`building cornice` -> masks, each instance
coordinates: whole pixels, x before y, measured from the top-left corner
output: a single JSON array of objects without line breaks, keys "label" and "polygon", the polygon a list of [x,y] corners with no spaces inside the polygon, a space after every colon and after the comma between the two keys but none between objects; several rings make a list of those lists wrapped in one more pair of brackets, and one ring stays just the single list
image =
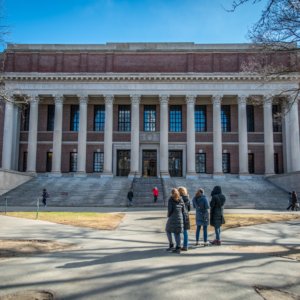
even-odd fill
[{"label": "building cornice", "polygon": [[[206,82],[218,81],[217,82],[231,81],[235,82],[252,81],[260,81],[265,82],[265,78],[259,75],[246,73],[216,73],[212,74],[202,73],[189,73],[173,74],[151,73],[141,73],[137,74],[127,73],[96,73],[98,74],[82,73],[22,73],[8,72],[6,73],[1,73],[0,80],[9,81],[28,82],[104,82],[126,82],[130,81],[135,82]],[[293,73],[289,74],[276,76],[269,76],[267,82],[300,81],[300,73]]]}]

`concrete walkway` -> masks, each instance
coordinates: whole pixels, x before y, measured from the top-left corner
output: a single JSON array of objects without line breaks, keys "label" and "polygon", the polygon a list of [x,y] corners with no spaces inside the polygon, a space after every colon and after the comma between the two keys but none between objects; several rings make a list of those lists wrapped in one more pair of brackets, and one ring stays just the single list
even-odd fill
[{"label": "concrete walkway", "polygon": [[[42,221],[28,220],[0,216],[0,224],[1,228],[0,239],[46,239],[69,243],[75,243],[76,247],[70,250],[39,255],[0,260],[0,296],[5,294],[22,290],[49,290],[55,293],[58,299],[220,299],[263,299],[254,291],[253,286],[260,285],[277,288],[300,295],[300,263],[286,258],[235,250],[231,246],[246,244],[300,246],[300,221],[261,225],[227,230],[222,233],[223,246],[217,247],[194,248],[179,255],[166,252],[167,240],[164,231],[166,212],[161,210],[132,210],[127,212],[124,220],[116,231],[102,231],[50,223]],[[190,232],[190,241],[194,244],[194,237]]]}]

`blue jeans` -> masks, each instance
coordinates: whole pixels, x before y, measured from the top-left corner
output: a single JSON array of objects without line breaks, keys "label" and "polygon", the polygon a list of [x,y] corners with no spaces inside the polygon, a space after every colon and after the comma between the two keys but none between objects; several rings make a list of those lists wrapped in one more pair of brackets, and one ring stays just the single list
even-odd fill
[{"label": "blue jeans", "polygon": [[[175,238],[176,246],[177,247],[179,248],[181,243],[180,234],[181,233],[173,233]],[[166,230],[167,237],[169,241],[169,244],[172,245],[173,245],[172,233],[167,231]]]},{"label": "blue jeans", "polygon": [[184,230],[183,235],[184,239],[183,243],[183,247],[188,248],[188,230]]},{"label": "blue jeans", "polygon": [[[198,243],[200,236],[201,225],[197,225],[196,234],[196,240]],[[203,232],[204,242],[207,242],[207,225],[203,225]]]},{"label": "blue jeans", "polygon": [[215,227],[216,240],[220,241],[221,228],[219,227]]}]

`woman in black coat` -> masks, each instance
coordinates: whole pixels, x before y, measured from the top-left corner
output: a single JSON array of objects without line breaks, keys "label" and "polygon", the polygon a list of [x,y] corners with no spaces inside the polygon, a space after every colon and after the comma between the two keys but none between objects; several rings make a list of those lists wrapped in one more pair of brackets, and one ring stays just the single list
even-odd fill
[{"label": "woman in black coat", "polygon": [[[166,251],[171,251],[173,252],[180,253],[181,248],[180,246],[181,242],[180,235],[183,231],[184,223],[185,206],[183,201],[180,196],[178,190],[174,188],[171,192],[171,197],[169,198],[168,205],[168,219],[166,225],[166,232],[169,242],[169,247]],[[172,238],[172,233],[174,234],[176,243],[176,248],[174,248],[174,246]]]},{"label": "woman in black coat", "polygon": [[211,193],[210,210],[210,225],[211,225],[215,228],[215,232],[216,236],[215,240],[211,242],[214,245],[221,245],[221,241],[220,237],[221,229],[222,224],[225,224],[224,214],[223,209],[226,199],[224,195],[222,193],[221,187],[216,185]]}]

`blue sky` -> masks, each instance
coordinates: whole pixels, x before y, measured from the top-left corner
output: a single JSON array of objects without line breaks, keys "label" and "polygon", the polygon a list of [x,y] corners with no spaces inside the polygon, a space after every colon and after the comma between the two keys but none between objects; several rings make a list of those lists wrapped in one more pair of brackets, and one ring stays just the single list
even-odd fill
[{"label": "blue sky", "polygon": [[10,33],[6,41],[16,43],[32,43],[99,44],[109,42],[184,42],[207,43],[240,43],[249,42],[246,37],[247,31],[259,17],[265,0],[255,6],[250,3],[241,7],[234,13],[227,12],[224,8],[230,8],[231,0],[0,0],[3,2],[1,11],[3,16],[2,23],[10,27]]}]

